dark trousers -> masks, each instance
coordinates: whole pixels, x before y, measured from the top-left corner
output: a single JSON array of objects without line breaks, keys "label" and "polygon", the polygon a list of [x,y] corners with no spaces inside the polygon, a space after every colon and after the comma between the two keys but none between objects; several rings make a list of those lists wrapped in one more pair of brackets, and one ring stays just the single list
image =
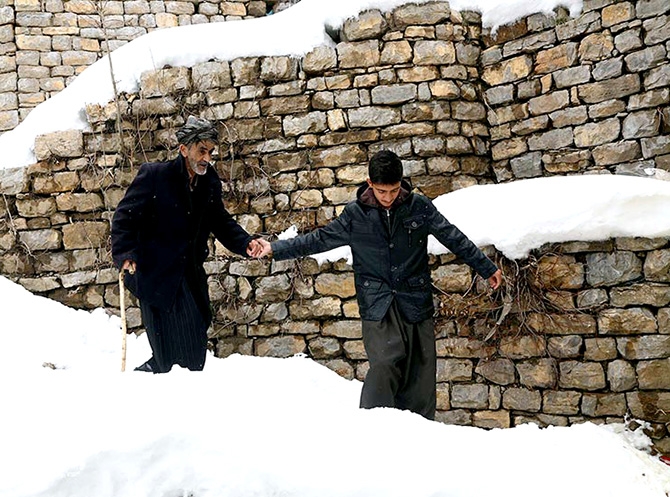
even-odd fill
[{"label": "dark trousers", "polygon": [[169,372],[173,365],[177,364],[190,370],[198,371],[204,368],[207,344],[207,329],[209,324],[196,302],[190,287],[184,278],[177,294],[174,305],[168,310],[164,310],[140,303],[140,307],[143,323],[146,329],[153,356],[148,362],[153,373],[162,373]]},{"label": "dark trousers", "polygon": [[389,407],[408,410],[434,420],[436,405],[436,354],[433,319],[427,319],[418,323],[408,323],[404,319],[394,301],[382,321],[363,321],[362,331],[365,349],[369,360],[369,370],[365,379],[361,395],[360,408]]}]

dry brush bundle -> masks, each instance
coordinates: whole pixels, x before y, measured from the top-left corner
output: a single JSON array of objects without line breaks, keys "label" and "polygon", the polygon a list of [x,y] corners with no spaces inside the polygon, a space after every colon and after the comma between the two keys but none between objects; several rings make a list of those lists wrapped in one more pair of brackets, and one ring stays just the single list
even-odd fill
[{"label": "dry brush bundle", "polygon": [[478,277],[474,278],[468,290],[464,294],[444,292],[438,289],[438,317],[454,320],[458,324],[460,329],[478,329],[485,332],[483,339],[487,341],[503,336],[538,333],[529,326],[527,317],[531,314],[546,314],[572,312],[576,310],[555,297],[558,290],[551,275],[556,268],[550,264],[554,254],[530,255],[522,261],[510,260],[500,255],[496,256],[494,261],[503,273],[503,283],[498,290],[492,291],[486,282]]}]

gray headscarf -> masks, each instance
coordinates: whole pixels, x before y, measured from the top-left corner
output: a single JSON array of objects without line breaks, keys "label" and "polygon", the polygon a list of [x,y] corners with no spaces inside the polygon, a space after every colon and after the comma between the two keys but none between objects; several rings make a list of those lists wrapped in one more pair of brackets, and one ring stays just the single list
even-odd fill
[{"label": "gray headscarf", "polygon": [[179,129],[176,133],[176,136],[180,144],[188,145],[202,141],[210,141],[216,143],[218,140],[218,131],[213,123],[207,120],[193,116],[189,116],[184,126]]}]

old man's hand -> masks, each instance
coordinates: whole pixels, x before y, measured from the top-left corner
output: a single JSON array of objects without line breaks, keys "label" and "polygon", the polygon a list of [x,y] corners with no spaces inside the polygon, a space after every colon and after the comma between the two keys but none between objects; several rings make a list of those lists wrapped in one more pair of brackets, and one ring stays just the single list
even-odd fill
[{"label": "old man's hand", "polygon": [[248,256],[256,258],[260,257],[261,252],[263,247],[259,242],[263,239],[257,238],[251,240],[248,245],[246,251]]}]

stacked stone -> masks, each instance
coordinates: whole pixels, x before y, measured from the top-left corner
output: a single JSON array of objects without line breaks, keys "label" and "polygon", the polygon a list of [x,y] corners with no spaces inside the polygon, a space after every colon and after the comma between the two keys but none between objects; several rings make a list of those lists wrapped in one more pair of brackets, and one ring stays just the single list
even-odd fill
[{"label": "stacked stone", "polygon": [[[35,145],[38,158],[58,156],[58,162],[39,162],[27,168],[3,170],[0,176],[0,188],[5,195],[9,195],[0,223],[0,270],[2,274],[19,276],[17,281],[30,291],[43,294],[74,307],[89,308],[112,306],[118,307],[118,290],[112,287],[118,276],[109,263],[109,225],[104,193],[110,179],[111,169],[106,171],[92,166],[84,156],[83,137],[81,131],[64,131],[41,137]],[[139,315],[136,310],[130,310],[131,323],[139,326]]]},{"label": "stacked stone", "polygon": [[16,46],[14,42],[14,10],[10,5],[0,6],[0,133],[6,130],[12,129],[19,124],[18,103],[18,99],[16,93],[17,85],[16,61],[15,56]]},{"label": "stacked stone", "polygon": [[[2,274],[12,275],[26,287],[77,307],[117,306],[108,250],[109,217],[136,171],[137,162],[167,158],[175,147],[174,132],[189,111],[222,122],[225,138],[218,167],[228,189],[237,195],[229,208],[250,232],[278,233],[295,222],[304,230],[328,223],[354,195],[357,186],[366,179],[368,158],[382,148],[393,149],[403,158],[406,175],[430,197],[470,184],[490,181],[485,142],[485,113],[475,81],[477,77],[479,18],[453,14],[446,3],[403,7],[386,16],[375,10],[345,23],[336,47],[319,47],[301,60],[284,57],[249,58],[163,69],[142,75],[140,95],[125,96],[105,106],[90,105],[87,111],[93,132],[65,131],[39,137],[34,148],[39,162],[25,170],[3,170],[0,181],[4,193],[12,196],[4,221]],[[257,310],[269,306],[276,314],[263,313],[263,319],[283,320],[284,293],[265,297],[240,278],[268,276],[285,290],[288,274],[272,275],[264,264],[229,266],[228,254],[218,243],[212,250],[216,257],[208,267],[214,296],[234,294],[244,319],[230,319],[230,306],[220,309],[217,332],[245,338],[286,332],[277,325],[261,327]],[[357,318],[350,281],[346,289],[308,304],[313,319]],[[304,307],[293,303],[289,317],[301,320]],[[313,286],[329,287],[308,281],[302,298],[313,297]],[[139,326],[136,308],[131,308],[131,326]],[[115,132],[119,119],[125,131],[123,140]],[[232,275],[221,280],[215,276],[222,272]],[[339,330],[343,323],[323,326]]]},{"label": "stacked stone", "polygon": [[664,0],[647,0],[634,2],[610,0],[585,0],[582,16],[570,20],[564,12],[551,18],[541,15],[531,16],[501,30],[487,41],[488,48],[482,52],[482,79],[488,86],[484,97],[489,107],[488,118],[491,129],[491,150],[498,181],[552,174],[568,174],[594,170],[639,174],[650,168],[670,169],[670,61],[670,3]]},{"label": "stacked stone", "polygon": [[[430,197],[461,187],[491,180],[486,153],[485,111],[476,85],[467,80],[477,77],[478,44],[465,39],[477,39],[479,18],[471,24],[449,10],[447,3],[403,7],[388,16],[374,10],[345,23],[336,47],[319,47],[300,60],[284,57],[246,58],[225,62],[205,62],[190,69],[175,67],[144,73],[139,96],[122,100],[121,109],[135,120],[145,118],[143,145],[146,160],[165,159],[167,150],[175,145],[173,129],[183,123],[183,115],[175,118],[176,112],[202,112],[205,117],[223,122],[224,140],[218,167],[227,188],[237,197],[227,205],[249,232],[279,233],[294,223],[304,230],[327,224],[355,195],[356,188],[366,179],[368,158],[382,148],[394,150],[403,160],[406,176]],[[231,263],[216,261],[209,265],[211,294],[216,305],[233,297],[233,302],[220,307],[212,336],[218,336],[221,355],[233,350],[282,350],[284,355],[303,351],[307,347],[326,347],[330,352],[316,353],[316,358],[328,360],[337,342],[360,336],[357,309],[349,266],[333,265],[347,274],[312,278],[319,268],[301,268],[304,280],[288,277],[294,265],[271,265],[255,261]],[[119,116],[115,102],[105,107],[89,106],[89,119],[96,132],[83,136],[83,149],[90,153],[107,152],[106,161],[115,165],[121,145],[108,124]],[[114,208],[131,174],[104,189],[104,205]],[[63,139],[44,137],[44,157],[63,155],[54,149]],[[319,320],[337,320],[323,323],[323,336],[315,337],[314,346],[303,337],[321,329]],[[355,373],[351,365],[341,361],[333,363],[349,378]],[[218,243],[211,251],[217,256],[230,256]],[[290,295],[307,301],[285,303]],[[360,358],[362,342],[355,343]]]},{"label": "stacked stone", "polygon": [[[456,319],[440,325],[442,336],[437,342],[440,359],[438,370],[440,419],[446,422],[487,427],[507,427],[530,421],[543,425],[566,425],[584,421],[600,422],[621,421],[627,414],[653,422],[653,432],[664,452],[670,450],[670,441],[667,437],[670,379],[670,245],[668,239],[641,239],[624,238],[597,243],[567,243],[538,251],[537,275],[546,299],[554,303],[556,311],[544,312],[522,308],[522,302],[516,302],[509,322],[526,322],[526,333],[519,333],[520,328],[503,328],[495,339],[484,341],[493,325],[478,318]],[[463,293],[468,281],[465,277],[458,286],[447,291]]]},{"label": "stacked stone", "polygon": [[272,0],[267,2],[270,7],[269,14],[273,14],[285,10],[290,7],[298,3],[301,0]]},{"label": "stacked stone", "polygon": [[193,24],[236,20],[265,16],[272,5],[264,0],[160,1],[148,0],[114,1],[80,0],[14,0],[11,5],[0,8],[0,132],[14,128],[37,105],[64,88],[81,72],[105,54],[134,39],[156,29]]}]

